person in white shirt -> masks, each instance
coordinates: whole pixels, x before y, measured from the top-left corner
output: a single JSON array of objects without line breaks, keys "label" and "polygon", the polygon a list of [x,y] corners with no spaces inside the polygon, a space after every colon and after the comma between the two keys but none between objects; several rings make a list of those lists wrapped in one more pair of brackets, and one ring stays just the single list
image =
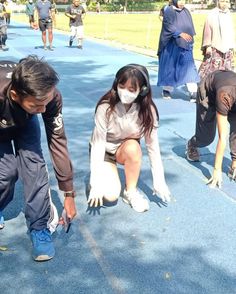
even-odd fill
[{"label": "person in white shirt", "polygon": [[206,19],[204,26],[202,40],[202,46],[203,60],[199,68],[199,74],[201,79],[204,79],[208,74],[217,70],[230,70],[234,71],[235,34],[234,25],[232,15],[229,8],[230,6],[230,0],[219,0],[216,7],[211,10]]},{"label": "person in white shirt", "polygon": [[90,181],[90,190],[88,200],[89,206],[103,206],[103,200],[110,202],[114,202],[119,198],[121,190],[121,185],[117,168],[117,163],[124,166],[125,180],[125,188],[122,194],[123,201],[130,205],[136,212],[143,212],[149,209],[149,203],[142,193],[137,188],[140,173],[142,154],[140,143],[140,139],[144,137],[151,165],[153,180],[153,194],[158,194],[163,201],[170,201],[170,192],[165,180],[158,139],[157,131],[159,118],[157,109],[152,99],[152,96],[148,72],[145,67],[137,64],[130,64],[121,68],[117,73],[111,89],[101,98],[96,107],[95,114],[95,126],[90,143],[90,166],[91,170]]}]

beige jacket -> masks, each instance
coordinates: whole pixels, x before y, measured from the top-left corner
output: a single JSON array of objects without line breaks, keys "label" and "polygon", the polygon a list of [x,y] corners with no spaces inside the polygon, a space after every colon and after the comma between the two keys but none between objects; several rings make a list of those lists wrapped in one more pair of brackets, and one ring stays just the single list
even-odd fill
[{"label": "beige jacket", "polygon": [[202,48],[210,46],[218,50],[223,53],[225,53],[231,49],[235,49],[235,36],[233,23],[230,11],[228,10],[225,12],[221,11],[217,6],[216,8],[212,9],[207,18],[204,27],[202,41]]}]

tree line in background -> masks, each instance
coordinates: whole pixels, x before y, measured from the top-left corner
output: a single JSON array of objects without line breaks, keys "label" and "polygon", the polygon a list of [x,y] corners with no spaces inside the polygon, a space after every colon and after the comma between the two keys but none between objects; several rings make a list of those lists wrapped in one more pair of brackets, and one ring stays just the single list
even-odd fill
[{"label": "tree line in background", "polygon": [[[103,11],[125,12],[132,11],[156,11],[166,3],[165,0],[111,0],[80,0],[82,5],[86,5],[86,8],[90,11],[96,11],[97,9],[97,5],[99,2],[100,6],[100,10]],[[59,6],[58,12],[59,10],[60,12],[60,5],[62,5],[69,4],[73,2],[73,0],[56,0],[56,2]],[[26,0],[12,0],[18,2],[22,4],[23,4],[28,1]]]},{"label": "tree line in background", "polygon": [[[162,6],[167,4],[169,0],[86,0],[80,0],[86,4],[89,10],[96,11],[96,6],[98,2],[100,3],[101,7],[101,11],[114,11],[121,12],[144,11],[156,11],[160,10]],[[194,11],[194,7],[197,9],[208,9],[214,8],[218,0],[186,0],[186,4],[190,4],[189,8]],[[236,8],[236,0],[230,0],[231,8],[231,9],[235,10]]]},{"label": "tree line in background", "polygon": [[[162,6],[168,3],[168,0],[81,0],[81,2],[86,4],[88,10],[92,11],[96,11],[97,9],[97,2],[98,4],[99,2],[101,11],[110,11],[121,12],[144,11],[156,11],[160,10]],[[217,0],[186,0],[187,5],[188,4],[198,4],[198,8],[205,8],[214,6]],[[59,1],[73,1],[71,0],[56,0]],[[230,0],[234,3],[236,0]]]},{"label": "tree line in background", "polygon": [[[117,12],[121,12],[144,11],[156,11],[160,10],[162,6],[166,4],[169,0],[111,0],[80,0],[82,4],[86,5],[87,9],[90,11],[97,11],[97,4],[100,3],[100,11]],[[215,4],[217,0],[186,0],[186,3],[191,4],[199,4],[199,8],[212,8]],[[56,0],[55,2],[59,5],[71,4],[74,0]],[[11,0],[19,4],[25,4],[28,0]],[[231,0],[231,8],[235,8],[236,0]],[[59,7],[58,11],[62,10]]]},{"label": "tree line in background", "polygon": [[[162,1],[151,0],[147,1],[139,0],[98,0],[101,5],[101,10],[110,11],[125,11],[123,12],[130,11],[153,11],[157,10],[162,2]],[[96,7],[96,1],[89,0],[85,3],[89,6],[87,7],[91,8]]]}]

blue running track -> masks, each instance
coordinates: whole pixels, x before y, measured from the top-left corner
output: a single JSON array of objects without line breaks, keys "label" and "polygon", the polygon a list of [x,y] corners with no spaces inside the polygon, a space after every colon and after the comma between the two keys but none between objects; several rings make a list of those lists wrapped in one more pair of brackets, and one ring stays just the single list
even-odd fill
[{"label": "blue running track", "polygon": [[[216,141],[210,146],[201,150],[201,163],[190,164],[185,158],[185,146],[188,139],[193,135],[195,123],[195,105],[189,102],[183,88],[176,91],[172,100],[162,100],[160,89],[156,88],[157,72],[157,59],[123,50],[96,42],[85,40],[83,50],[68,47],[68,34],[54,33],[55,51],[43,51],[40,32],[36,32],[21,24],[14,23],[9,29],[8,40],[9,51],[0,52],[0,59],[18,60],[29,54],[36,54],[45,58],[56,70],[60,76],[59,88],[64,96],[64,118],[68,140],[68,144],[75,171],[75,184],[78,196],[76,200],[78,211],[78,216],[73,223],[71,231],[66,235],[61,227],[54,235],[56,255],[53,260],[43,263],[33,262],[31,255],[31,245],[25,224],[22,185],[18,182],[14,200],[5,210],[6,226],[0,233],[0,294],[60,294],[95,293],[108,294],[112,293],[171,294],[236,294],[236,184],[229,181],[226,174],[230,162],[229,149],[225,154],[223,170],[223,186],[221,190],[209,188],[205,183],[213,168]],[[164,206],[157,197],[152,196],[152,182],[148,158],[145,149],[139,186],[150,200],[150,211],[139,215],[120,200],[113,206],[105,206],[99,209],[88,209],[86,202],[86,187],[89,177],[88,143],[93,126],[93,116],[96,102],[110,87],[117,69],[129,63],[139,63],[148,67],[154,98],[160,114],[159,138],[167,181],[173,196],[172,202]],[[53,199],[59,211],[62,211],[63,196],[58,190],[47,150],[44,132],[43,133],[43,144],[49,169]],[[122,167],[119,172],[124,180]]]}]

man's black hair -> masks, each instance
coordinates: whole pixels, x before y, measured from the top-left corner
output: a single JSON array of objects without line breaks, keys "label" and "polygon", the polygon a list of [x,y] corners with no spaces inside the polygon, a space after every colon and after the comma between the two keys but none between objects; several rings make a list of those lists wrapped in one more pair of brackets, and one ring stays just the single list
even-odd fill
[{"label": "man's black hair", "polygon": [[41,99],[58,83],[59,79],[57,74],[51,66],[45,61],[43,59],[39,59],[36,55],[29,55],[29,56],[20,60],[19,63],[12,73],[12,89],[16,91],[16,92],[21,98],[25,98],[27,96],[33,96],[37,99]]}]

